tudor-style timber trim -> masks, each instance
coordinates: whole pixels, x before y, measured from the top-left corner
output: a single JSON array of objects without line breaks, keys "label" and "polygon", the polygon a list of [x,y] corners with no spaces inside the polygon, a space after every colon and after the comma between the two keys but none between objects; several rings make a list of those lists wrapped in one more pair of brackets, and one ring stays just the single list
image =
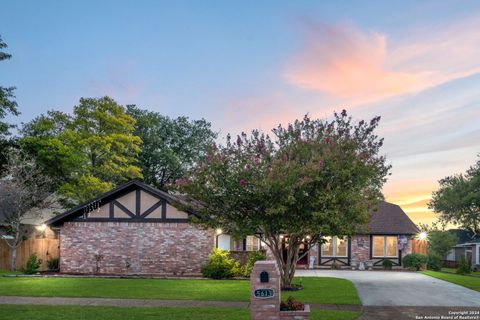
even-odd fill
[{"label": "tudor-style timber trim", "polygon": [[[45,224],[57,227],[68,221],[97,222],[144,222],[177,223],[186,223],[191,220],[188,218],[167,218],[167,204],[178,209],[178,206],[185,207],[186,203],[182,198],[175,196],[154,188],[142,182],[136,180],[132,180],[114,189],[95,198],[81,204],[53,218],[46,221]],[[88,213],[84,214],[84,208],[95,202],[108,203],[108,217],[90,217]],[[134,212],[130,211],[127,207],[119,202],[118,199],[131,192],[135,192],[134,198],[135,202]],[[144,192],[159,200],[142,213],[141,207],[142,201],[141,192]],[[161,207],[161,218],[149,218],[150,213]],[[125,213],[129,217],[115,217],[115,210],[120,210]],[[189,215],[197,216],[197,213],[190,209],[179,209]]]},{"label": "tudor-style timber trim", "polygon": [[[148,209],[143,213],[139,216],[142,218],[144,218],[146,217],[150,214],[155,210],[166,203],[165,201],[160,200],[157,202]],[[162,219],[164,218],[162,214]],[[150,219],[152,219],[151,217]],[[166,219],[166,216],[165,217]]]},{"label": "tudor-style timber trim", "polygon": [[135,192],[136,206],[136,210],[135,214],[136,216],[140,216],[141,206],[141,190],[139,189],[138,188]]},{"label": "tudor-style timber trim", "polygon": [[339,257],[333,256],[322,256],[322,245],[319,241],[318,246],[319,250],[318,251],[318,263],[320,266],[325,265],[329,265],[335,262],[337,262],[345,266],[350,266],[351,262],[351,244],[352,240],[350,236],[348,237],[347,246],[347,256],[342,256],[344,257],[338,256]]}]

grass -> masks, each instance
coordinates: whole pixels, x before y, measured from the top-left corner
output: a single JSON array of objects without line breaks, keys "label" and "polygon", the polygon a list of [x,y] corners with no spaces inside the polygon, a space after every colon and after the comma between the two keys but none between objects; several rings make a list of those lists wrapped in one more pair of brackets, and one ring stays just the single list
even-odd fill
[{"label": "grass", "polygon": [[0,275],[7,275],[14,274],[19,275],[17,274],[22,274],[22,272],[18,271],[13,271],[2,269],[0,269]]},{"label": "grass", "polygon": [[[441,271],[443,272],[456,274],[456,270],[458,269],[452,268],[442,268]],[[480,271],[475,271],[470,274],[470,276],[480,277]]]},{"label": "grass", "polygon": [[[57,319],[68,320],[99,320],[103,319],[114,320],[155,320],[159,319],[166,320],[204,320],[208,319],[229,320],[249,320],[249,309],[203,308],[157,308],[135,307],[129,308],[107,307],[75,306],[56,306],[34,305],[0,305],[0,320],[10,320],[14,314],[16,320],[53,320]],[[359,312],[313,310],[310,319],[315,320],[353,320],[359,316]]]},{"label": "grass", "polygon": [[[249,301],[250,281],[240,280],[181,280],[159,279],[118,279],[96,278],[74,278],[0,277],[0,295],[17,296],[70,297],[84,297],[146,299],[230,301]],[[303,284],[304,289],[296,292],[282,292],[284,300],[290,295],[306,303],[329,304],[340,304],[359,305],[360,301],[355,288],[350,281],[342,278],[296,278],[294,282]]]},{"label": "grass", "polygon": [[460,275],[444,272],[428,271],[424,271],[421,273],[428,275],[432,277],[446,281],[460,285],[480,292],[480,277],[474,277],[466,275]]},{"label": "grass", "polygon": [[299,300],[308,303],[331,304],[337,304],[360,305],[360,300],[357,294],[357,292],[352,282],[348,280],[344,279],[321,277],[316,278],[310,277],[306,277],[304,278],[295,278],[294,283],[301,284],[304,286],[303,290],[292,292],[282,292],[283,299],[286,299],[290,295]]}]

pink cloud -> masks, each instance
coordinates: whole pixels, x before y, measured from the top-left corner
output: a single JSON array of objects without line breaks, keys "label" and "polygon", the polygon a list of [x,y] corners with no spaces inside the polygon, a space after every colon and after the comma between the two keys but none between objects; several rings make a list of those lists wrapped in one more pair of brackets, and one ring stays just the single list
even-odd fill
[{"label": "pink cloud", "polygon": [[309,22],[305,24],[304,44],[288,64],[283,76],[289,83],[301,88],[323,92],[352,106],[380,100],[388,97],[415,92],[458,78],[470,75],[480,71],[480,64],[478,58],[480,51],[480,31],[477,27],[480,22],[480,16],[474,16],[459,24],[438,29],[424,29],[407,39],[395,41],[380,33],[373,31],[363,31],[350,25],[329,25],[322,23]]},{"label": "pink cloud", "polygon": [[333,26],[317,23],[308,23],[306,42],[302,49],[292,61],[285,75],[286,79],[291,83],[303,88],[325,92],[339,98],[363,98],[369,96],[387,96],[410,91],[420,83],[420,78],[416,75],[389,70],[386,65],[386,40],[385,36],[375,32],[369,32],[363,33],[350,26]]}]

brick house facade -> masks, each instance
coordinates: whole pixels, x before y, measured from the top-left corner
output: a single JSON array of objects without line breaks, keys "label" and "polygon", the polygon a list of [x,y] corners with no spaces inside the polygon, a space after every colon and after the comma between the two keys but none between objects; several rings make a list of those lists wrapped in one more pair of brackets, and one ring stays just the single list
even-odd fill
[{"label": "brick house facade", "polygon": [[206,262],[213,246],[213,230],[202,230],[188,223],[179,223],[171,222],[167,223],[149,222],[142,223],[120,222],[66,222],[61,231],[60,242],[60,270],[65,273],[86,274],[145,274],[189,276],[199,274],[201,266]]},{"label": "brick house facade", "polygon": [[46,222],[51,228],[59,230],[60,248],[60,271],[64,273],[83,274],[175,275],[182,276],[199,275],[202,267],[206,262],[215,244],[215,230],[204,229],[189,223],[189,216],[195,213],[180,210],[182,199],[158,190],[138,181],[131,181],[86,203],[80,205]]},{"label": "brick house facade", "polygon": [[[182,198],[156,189],[138,181],[131,181],[117,188],[51,219],[46,222],[52,229],[59,231],[60,245],[60,271],[64,273],[85,274],[173,275],[184,276],[200,275],[201,267],[207,262],[209,255],[214,247],[236,251],[234,256],[242,260],[246,260],[246,252],[266,249],[258,238],[252,236],[238,240],[215,230],[201,228],[190,223],[190,217],[197,214],[187,210]],[[371,214],[372,218],[368,227],[369,233],[355,235],[351,237],[328,237],[328,243],[311,247],[306,257],[299,262],[300,267],[307,267],[312,259],[315,267],[328,267],[334,263],[340,266],[348,267],[362,263],[369,263],[380,267],[385,259],[391,260],[394,266],[401,266],[401,257],[411,252],[412,247],[411,238],[418,231],[416,227],[399,206],[380,201],[378,208]]]}]

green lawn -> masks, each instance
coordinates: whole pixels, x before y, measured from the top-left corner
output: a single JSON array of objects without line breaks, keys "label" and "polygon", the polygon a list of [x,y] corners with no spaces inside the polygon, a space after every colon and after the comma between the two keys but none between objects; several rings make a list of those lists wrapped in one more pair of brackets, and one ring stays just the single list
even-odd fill
[{"label": "green lawn", "polygon": [[[158,279],[118,279],[96,278],[59,278],[17,277],[0,277],[0,295],[19,296],[68,297],[92,297],[115,298],[190,300],[249,301],[249,281],[241,280],[180,280]],[[356,290],[350,281],[342,279],[323,278],[298,278],[294,281],[303,283],[304,289],[296,292],[287,292],[281,293],[284,299],[291,295],[298,299],[307,303],[330,304],[347,304],[356,305],[360,303]]]},{"label": "green lawn", "polygon": [[480,291],[480,277],[475,277],[464,275],[460,275],[449,273],[444,272],[428,271],[423,271],[422,273],[439,279],[457,284],[477,291]]},{"label": "green lawn", "polygon": [[[14,314],[16,320],[54,320],[58,319],[67,320],[100,320],[104,319],[113,320],[155,320],[159,319],[166,320],[205,320],[209,319],[228,320],[249,320],[249,310],[245,309],[205,308],[153,308],[137,307],[129,308],[107,307],[73,306],[6,305],[0,305],[0,320],[10,320]],[[361,314],[357,312],[335,311],[326,311],[314,310],[311,314],[311,320],[351,320],[356,318]]]},{"label": "green lawn", "polygon": [[[441,271],[444,272],[456,274],[456,269],[454,268],[442,268]],[[477,272],[473,272],[469,275],[473,276],[480,277],[480,271],[475,271]]]},{"label": "green lawn", "polygon": [[0,269],[0,275],[16,274],[22,274],[22,272],[18,271],[13,271],[2,269]]}]

